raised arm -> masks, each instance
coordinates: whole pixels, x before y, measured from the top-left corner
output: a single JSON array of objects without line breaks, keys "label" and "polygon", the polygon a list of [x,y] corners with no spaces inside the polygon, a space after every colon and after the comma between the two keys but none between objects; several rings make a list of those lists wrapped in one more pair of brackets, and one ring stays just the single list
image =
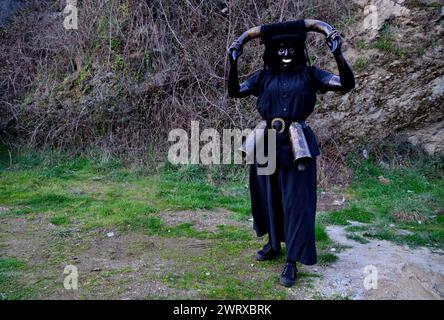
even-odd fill
[{"label": "raised arm", "polygon": [[355,80],[353,72],[351,68],[343,55],[342,50],[342,38],[339,32],[335,30],[327,39],[327,43],[331,50],[335,58],[339,71],[339,75],[333,75],[333,77],[329,78],[326,77],[319,79],[324,87],[329,91],[338,91],[347,92],[355,88]]},{"label": "raised arm", "polygon": [[[228,93],[230,97],[239,98],[246,97],[250,95],[257,95],[257,89],[254,83],[255,75],[253,77],[241,84],[239,84],[238,69],[238,58],[242,53],[242,46],[239,41],[235,41],[228,50],[228,54],[230,63],[230,68],[228,78]],[[233,56],[233,51],[237,52],[235,58]]]},{"label": "raised arm", "polygon": [[244,97],[256,93],[257,87],[247,82],[239,84],[237,63],[238,59],[242,52],[243,45],[255,38],[261,38],[263,41],[275,35],[286,33],[309,32],[315,32],[323,34],[327,38],[327,42],[336,60],[340,76],[324,73],[317,78],[319,86],[322,87],[322,91],[341,91],[346,92],[352,90],[355,86],[355,79],[352,71],[342,53],[342,38],[340,33],[332,26],[322,21],[310,19],[306,19],[259,26],[254,27],[243,33],[230,47],[228,51],[230,62],[230,68],[228,82],[228,92],[230,97]]},{"label": "raised arm", "polygon": [[248,89],[246,88],[241,88],[240,84],[239,83],[237,58],[236,60],[233,59],[229,49],[229,54],[230,68],[228,78],[228,95],[233,98],[239,98],[244,97],[249,95]]}]

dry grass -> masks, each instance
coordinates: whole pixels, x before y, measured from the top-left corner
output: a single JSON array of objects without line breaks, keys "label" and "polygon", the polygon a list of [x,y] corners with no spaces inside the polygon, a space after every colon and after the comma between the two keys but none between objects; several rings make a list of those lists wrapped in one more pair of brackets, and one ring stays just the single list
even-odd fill
[{"label": "dry grass", "polygon": [[430,219],[430,218],[420,213],[412,211],[398,210],[393,212],[393,217],[396,222],[407,223],[415,223],[419,222],[423,223]]}]

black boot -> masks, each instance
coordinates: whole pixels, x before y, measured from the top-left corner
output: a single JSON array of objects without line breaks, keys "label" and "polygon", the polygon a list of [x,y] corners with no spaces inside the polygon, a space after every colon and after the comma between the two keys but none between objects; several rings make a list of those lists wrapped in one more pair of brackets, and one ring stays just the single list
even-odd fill
[{"label": "black boot", "polygon": [[280,250],[277,251],[273,250],[273,249],[270,243],[267,243],[261,250],[257,252],[256,257],[257,261],[266,261],[271,260],[275,258],[280,255]]},{"label": "black boot", "polygon": [[298,269],[297,271],[296,263],[294,262],[286,262],[280,279],[280,284],[286,287],[290,287],[294,285],[296,283],[297,275]]}]

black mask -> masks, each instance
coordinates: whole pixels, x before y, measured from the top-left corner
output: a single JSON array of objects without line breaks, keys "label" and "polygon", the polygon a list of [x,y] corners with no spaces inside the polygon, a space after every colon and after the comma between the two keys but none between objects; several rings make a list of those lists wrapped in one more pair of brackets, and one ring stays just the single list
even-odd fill
[{"label": "black mask", "polygon": [[305,65],[307,62],[305,51],[305,44],[304,42],[289,40],[291,39],[282,39],[279,41],[271,41],[265,44],[265,49],[263,57],[264,62],[267,67],[283,69],[284,70],[292,70],[294,66],[301,65]]},{"label": "black mask", "polygon": [[296,50],[295,46],[293,44],[286,42],[284,42],[279,45],[277,54],[279,58],[281,67],[283,68],[287,68],[295,64],[296,60],[295,58]]}]

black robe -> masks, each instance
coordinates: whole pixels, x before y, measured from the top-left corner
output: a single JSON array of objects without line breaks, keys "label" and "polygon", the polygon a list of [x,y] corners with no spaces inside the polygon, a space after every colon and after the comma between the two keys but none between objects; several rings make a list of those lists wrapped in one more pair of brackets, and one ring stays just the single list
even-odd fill
[{"label": "black robe", "polygon": [[[276,172],[270,176],[258,175],[257,170],[258,164],[251,164],[249,180],[254,228],[258,236],[263,236],[267,234],[274,250],[279,250],[281,241],[286,243],[287,259],[299,262],[308,265],[314,265],[317,261],[315,242],[316,188],[316,157],[320,154],[316,138],[310,127],[306,126],[304,131],[313,159],[304,172],[300,171],[293,161],[288,133],[276,134],[277,141]],[[268,69],[258,71],[244,83],[257,97],[257,108],[263,119],[269,121],[277,117],[292,121],[305,121],[313,111],[316,101],[316,93],[328,91],[322,84],[333,78],[332,74],[314,67],[304,65],[295,67],[291,70],[283,72],[279,70],[275,71]]]}]

